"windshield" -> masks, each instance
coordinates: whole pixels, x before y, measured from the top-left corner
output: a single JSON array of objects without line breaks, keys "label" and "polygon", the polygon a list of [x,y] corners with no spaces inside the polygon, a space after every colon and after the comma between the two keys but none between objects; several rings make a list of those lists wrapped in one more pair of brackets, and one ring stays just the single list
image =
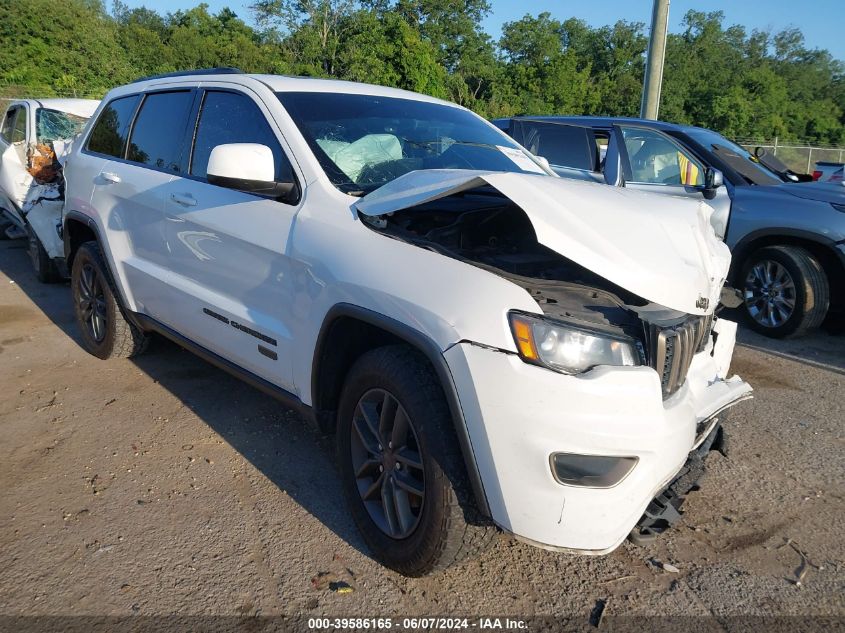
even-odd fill
[{"label": "windshield", "polygon": [[469,111],[450,106],[414,100],[380,96],[310,92],[280,92],[277,96],[296,124],[332,183],[342,191],[354,195],[362,195],[414,170],[454,168],[493,171],[546,173],[529,155],[506,136]]},{"label": "windshield", "polygon": [[759,160],[742,147],[711,130],[699,129],[689,129],[684,131],[696,141],[715,154],[737,172],[750,184],[763,185],[777,184],[784,182],[782,178],[759,162]]},{"label": "windshield", "polygon": [[81,132],[88,119],[83,117],[56,110],[44,108],[39,108],[36,112],[36,121],[37,139],[39,143],[45,143],[60,139],[69,139]]}]

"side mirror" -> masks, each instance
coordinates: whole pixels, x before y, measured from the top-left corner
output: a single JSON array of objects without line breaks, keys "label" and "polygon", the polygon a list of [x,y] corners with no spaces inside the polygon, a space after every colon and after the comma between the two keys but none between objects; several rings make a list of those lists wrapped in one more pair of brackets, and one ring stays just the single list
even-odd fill
[{"label": "side mirror", "polygon": [[207,169],[207,179],[210,184],[246,192],[269,196],[275,198],[289,198],[297,189],[295,178],[290,170],[280,180],[276,180],[274,159],[272,150],[266,145],[250,143],[221,144],[213,148],[209,157]]},{"label": "side mirror", "polygon": [[724,185],[724,178],[721,171],[713,168],[708,168],[705,173],[705,183],[702,192],[705,199],[712,200],[716,195],[717,189]]}]

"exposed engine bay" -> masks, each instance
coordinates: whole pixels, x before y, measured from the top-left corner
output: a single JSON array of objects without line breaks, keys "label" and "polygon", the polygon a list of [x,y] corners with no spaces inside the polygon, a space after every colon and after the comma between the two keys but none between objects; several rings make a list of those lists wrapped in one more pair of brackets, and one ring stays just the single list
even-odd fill
[{"label": "exposed engine bay", "polygon": [[655,369],[660,376],[664,398],[668,398],[682,386],[694,355],[704,350],[712,334],[713,314],[696,316],[670,309],[643,299],[539,243],[532,222],[522,209],[494,190],[482,188],[438,199],[406,209],[375,216],[362,216],[363,221],[375,230],[390,236],[482,268],[509,280],[525,289],[537,303],[546,316],[611,334],[626,335],[638,341],[642,361]]},{"label": "exposed engine bay", "polygon": [[513,282],[526,290],[549,317],[582,322],[591,327],[643,338],[642,319],[667,325],[685,319],[688,315],[656,306],[614,284],[539,243],[533,226],[526,213],[509,200],[491,188],[483,188],[443,198],[407,209],[375,217],[362,216],[363,220],[378,231],[416,245],[488,270]]}]

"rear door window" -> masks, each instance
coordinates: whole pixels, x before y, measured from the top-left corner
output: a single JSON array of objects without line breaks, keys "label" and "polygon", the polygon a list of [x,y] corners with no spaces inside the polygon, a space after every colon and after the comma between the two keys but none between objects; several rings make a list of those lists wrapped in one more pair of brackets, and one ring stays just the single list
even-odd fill
[{"label": "rear door window", "polygon": [[173,173],[181,173],[181,159],[184,135],[193,102],[194,93],[190,91],[149,93],[144,100],[132,128],[127,153],[128,160]]},{"label": "rear door window", "polygon": [[191,175],[206,178],[208,161],[213,148],[219,145],[233,143],[255,143],[270,147],[273,153],[277,181],[283,172],[288,174],[287,159],[263,113],[253,100],[246,95],[232,92],[209,90],[205,94],[196,133],[190,168]]},{"label": "rear door window", "polygon": [[534,154],[546,158],[551,165],[597,172],[599,159],[595,135],[592,129],[587,127],[558,123],[515,119],[512,124],[511,134],[517,141]]},{"label": "rear door window", "polygon": [[103,109],[89,137],[86,150],[96,153],[117,158],[123,158],[129,127],[139,99],[139,94],[113,100]]}]

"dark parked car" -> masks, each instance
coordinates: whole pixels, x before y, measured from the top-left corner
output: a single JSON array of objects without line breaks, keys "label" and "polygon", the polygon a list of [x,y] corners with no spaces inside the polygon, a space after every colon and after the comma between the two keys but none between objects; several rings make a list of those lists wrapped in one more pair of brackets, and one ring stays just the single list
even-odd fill
[{"label": "dark parked car", "polygon": [[558,175],[668,195],[703,198],[713,209],[711,225],[732,250],[733,258],[729,282],[741,291],[750,326],[771,337],[797,336],[821,324],[829,310],[845,309],[845,188],[839,183],[804,183],[764,165],[762,160],[712,130],[651,120],[597,117],[537,117],[497,119],[492,122],[538,156],[546,158]]}]

